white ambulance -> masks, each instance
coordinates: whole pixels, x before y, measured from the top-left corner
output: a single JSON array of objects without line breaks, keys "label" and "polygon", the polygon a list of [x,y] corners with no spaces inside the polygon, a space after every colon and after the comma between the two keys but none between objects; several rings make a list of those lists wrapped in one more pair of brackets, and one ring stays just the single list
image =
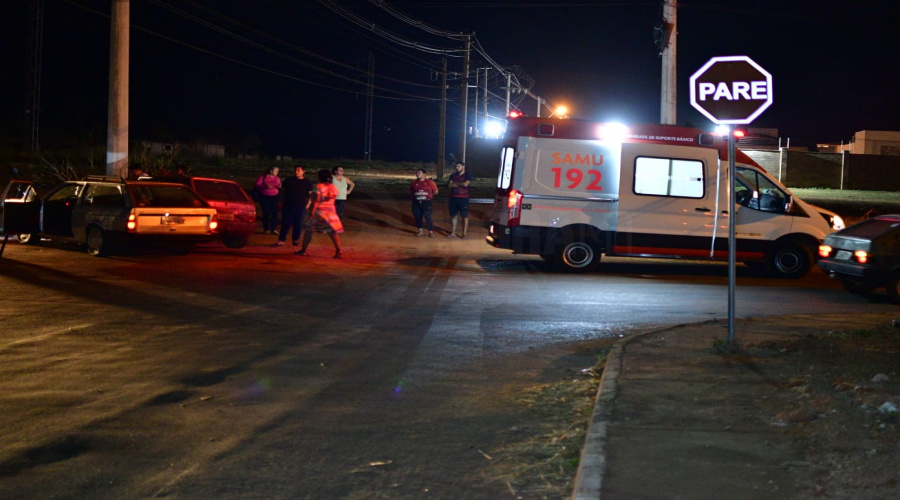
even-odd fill
[{"label": "white ambulance", "polygon": [[778,276],[796,278],[805,275],[813,265],[816,247],[833,229],[820,210],[802,201],[738,149],[735,156],[735,208],[730,210],[727,141],[691,127],[652,124],[623,129],[607,123],[521,117],[510,118],[501,152],[501,160],[487,242],[494,247],[510,249],[517,253],[539,255],[566,271],[591,271],[603,255],[705,260],[728,260],[729,216],[736,215],[736,261],[763,266]]}]

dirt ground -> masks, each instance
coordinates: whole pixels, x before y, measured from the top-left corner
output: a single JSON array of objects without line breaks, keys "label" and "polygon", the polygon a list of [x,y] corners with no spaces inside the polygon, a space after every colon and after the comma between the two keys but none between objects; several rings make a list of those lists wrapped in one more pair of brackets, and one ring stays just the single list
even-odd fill
[{"label": "dirt ground", "polygon": [[[792,468],[809,471],[784,498],[804,498],[877,499],[900,498],[900,482],[897,478],[897,465],[900,459],[900,328],[887,324],[876,329],[853,331],[826,331],[786,341],[743,346],[737,355],[768,359],[767,370],[776,386],[771,396],[758,403],[756,418],[783,430],[782,437],[804,450],[804,463],[789,464]],[[593,369],[573,373],[558,382],[538,385],[525,392],[517,401],[523,412],[541,420],[542,425],[527,429],[509,429],[508,444],[498,450],[486,450],[494,464],[484,472],[493,480],[505,483],[511,498],[563,499],[571,497],[574,479],[607,348],[597,349],[598,363]]]},{"label": "dirt ground", "polygon": [[816,484],[798,484],[798,495],[792,498],[839,498],[872,499],[900,498],[900,482],[897,475],[897,465],[900,461],[900,328],[887,324],[876,329],[853,331],[831,331],[792,340],[747,347],[747,352],[754,356],[775,356],[785,362],[775,364],[779,390],[758,405],[761,417],[770,416],[771,425],[783,427],[786,438],[794,440],[805,450],[806,464],[797,464],[822,473],[814,475]]}]

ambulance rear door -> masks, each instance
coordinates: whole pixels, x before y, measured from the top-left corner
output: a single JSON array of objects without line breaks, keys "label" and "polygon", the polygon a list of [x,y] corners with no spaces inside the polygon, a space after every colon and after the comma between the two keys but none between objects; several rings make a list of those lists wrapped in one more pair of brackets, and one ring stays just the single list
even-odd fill
[{"label": "ambulance rear door", "polygon": [[521,225],[555,228],[561,228],[581,224],[605,230],[615,227],[619,189],[619,172],[620,144],[595,140],[585,140],[529,137],[520,139],[519,153],[526,173],[520,179],[520,189],[523,193],[521,219]]}]

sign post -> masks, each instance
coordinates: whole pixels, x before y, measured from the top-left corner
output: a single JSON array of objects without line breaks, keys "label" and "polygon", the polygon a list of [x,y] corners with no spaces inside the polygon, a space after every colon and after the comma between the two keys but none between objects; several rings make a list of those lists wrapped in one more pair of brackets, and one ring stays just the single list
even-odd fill
[{"label": "sign post", "polygon": [[733,124],[749,124],[773,103],[772,84],[772,75],[747,56],[726,56],[712,58],[690,77],[690,101],[692,106],[718,125],[728,125],[729,189],[729,242],[728,273],[729,279],[728,302],[728,345],[733,347],[734,339],[736,244],[735,219],[735,144]]}]

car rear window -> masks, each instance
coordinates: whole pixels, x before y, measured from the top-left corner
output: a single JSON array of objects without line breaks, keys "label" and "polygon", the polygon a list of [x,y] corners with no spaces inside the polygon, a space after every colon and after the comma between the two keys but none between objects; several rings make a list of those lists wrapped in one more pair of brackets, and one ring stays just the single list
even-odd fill
[{"label": "car rear window", "polygon": [[141,184],[137,185],[130,185],[129,189],[137,207],[149,207],[194,208],[208,207],[208,204],[198,197],[195,193],[185,186],[175,185],[162,185]]},{"label": "car rear window", "polygon": [[240,186],[235,183],[223,181],[209,180],[194,180],[194,188],[201,197],[207,200],[229,202],[248,202],[247,198]]},{"label": "car rear window", "polygon": [[900,221],[885,219],[870,219],[847,228],[840,233],[843,236],[849,236],[862,238],[873,239],[886,233],[900,226]]}]

